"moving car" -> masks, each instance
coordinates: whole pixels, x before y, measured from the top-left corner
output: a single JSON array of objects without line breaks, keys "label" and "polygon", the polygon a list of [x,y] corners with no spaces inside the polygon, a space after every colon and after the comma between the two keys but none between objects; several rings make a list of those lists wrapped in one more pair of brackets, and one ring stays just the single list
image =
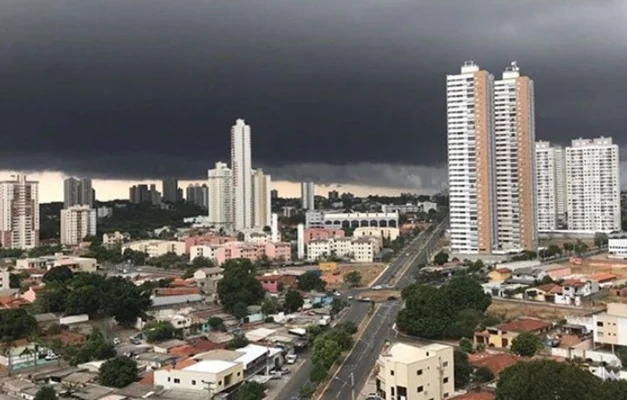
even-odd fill
[{"label": "moving car", "polygon": [[377,285],[371,288],[374,290],[382,290],[383,288],[383,286],[381,285]]}]

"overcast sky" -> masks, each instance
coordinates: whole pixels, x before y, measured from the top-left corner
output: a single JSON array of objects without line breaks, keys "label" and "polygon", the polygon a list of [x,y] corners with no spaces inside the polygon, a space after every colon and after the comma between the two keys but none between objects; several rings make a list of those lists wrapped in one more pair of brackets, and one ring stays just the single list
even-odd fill
[{"label": "overcast sky", "polygon": [[565,144],[572,138],[611,135],[622,145],[627,144],[625,128],[627,41],[627,1],[611,0],[315,0],[1,0],[0,5],[0,130],[4,139],[0,149],[0,170],[53,171],[117,180],[158,179],[168,175],[188,179],[201,179],[214,162],[229,159],[229,129],[236,118],[244,118],[252,127],[253,163],[270,171],[275,179],[415,189],[440,188],[446,179],[445,74],[457,73],[464,60],[473,60],[497,76],[513,59],[536,83],[536,137]]}]

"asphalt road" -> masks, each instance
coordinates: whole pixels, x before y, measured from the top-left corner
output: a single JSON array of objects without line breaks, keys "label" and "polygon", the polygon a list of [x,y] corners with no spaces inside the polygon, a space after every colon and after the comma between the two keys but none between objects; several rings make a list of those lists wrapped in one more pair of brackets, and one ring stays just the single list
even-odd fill
[{"label": "asphalt road", "polygon": [[[381,349],[387,339],[393,336],[392,327],[395,321],[396,317],[402,306],[402,301],[398,301],[381,304],[375,314],[366,327],[361,337],[348,356],[323,395],[321,399],[351,399],[352,385],[356,388],[362,388],[373,368]],[[435,250],[437,242],[447,225],[447,219],[433,230],[419,237],[417,242],[412,242],[410,256],[405,260],[412,265],[403,271],[396,285],[397,288],[401,289],[413,283],[417,265],[428,260],[431,252]]]},{"label": "asphalt road", "polygon": [[[381,305],[361,337],[355,345],[351,353],[322,398],[336,398],[333,394],[335,390],[348,396],[346,400],[350,398],[350,387],[340,381],[350,379],[350,372],[346,366],[349,362],[354,363],[356,358],[360,360],[364,358],[363,353],[370,353],[364,361],[367,367],[361,369],[360,373],[355,372],[355,379],[356,387],[362,387],[378,355],[378,350],[383,344],[390,333],[391,327],[400,308],[400,302],[392,302]],[[397,274],[402,273],[395,287],[402,288],[414,282],[413,275],[417,266],[429,258],[429,252],[433,251],[440,235],[436,231],[441,227],[446,227],[447,223],[443,223],[433,230],[423,231],[402,250],[399,256],[392,261],[389,266],[376,280],[373,285],[387,285]],[[276,400],[289,400],[298,395],[300,389],[308,380],[312,365],[308,358],[285,384],[277,396]],[[369,303],[353,301],[337,322],[352,321],[359,325],[367,315],[370,307]],[[359,294],[357,290],[346,293],[352,295]],[[362,380],[357,380],[358,376],[364,375]],[[353,356],[357,354],[362,357]],[[376,329],[377,325],[381,329]],[[338,382],[342,387],[338,387]]]}]

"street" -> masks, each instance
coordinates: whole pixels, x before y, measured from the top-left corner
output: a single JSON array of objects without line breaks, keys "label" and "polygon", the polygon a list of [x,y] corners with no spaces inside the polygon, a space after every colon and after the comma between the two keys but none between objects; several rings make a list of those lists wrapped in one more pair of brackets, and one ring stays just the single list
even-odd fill
[{"label": "street", "polygon": [[[381,305],[367,326],[361,338],[355,345],[345,363],[340,369],[323,396],[323,398],[350,398],[351,392],[350,385],[341,381],[349,382],[351,371],[347,368],[347,364],[355,365],[355,387],[361,387],[365,381],[374,364],[379,351],[391,331],[391,327],[401,306],[400,301]],[[397,288],[403,288],[414,282],[413,275],[415,267],[428,259],[437,242],[447,225],[447,218],[431,231],[423,231],[402,250],[397,258],[391,262],[389,267],[376,280],[372,286],[388,284],[398,273],[402,273],[396,285]],[[308,358],[299,370],[295,372],[276,397],[277,400],[290,400],[293,396],[297,396],[301,387],[308,381],[312,365]],[[367,315],[371,304],[352,301],[338,322],[352,321],[359,325]],[[358,289],[347,293],[351,295],[358,294]],[[347,397],[336,397],[335,393],[339,393]],[[358,366],[354,363],[364,363]]]}]

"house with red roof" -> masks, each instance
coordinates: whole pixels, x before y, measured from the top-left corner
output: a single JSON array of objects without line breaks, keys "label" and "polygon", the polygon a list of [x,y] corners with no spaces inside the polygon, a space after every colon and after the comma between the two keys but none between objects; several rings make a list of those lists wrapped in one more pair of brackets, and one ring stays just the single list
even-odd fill
[{"label": "house with red roof", "polygon": [[475,345],[481,344],[489,347],[504,348],[509,348],[513,339],[521,333],[531,333],[539,335],[548,332],[553,324],[539,319],[524,317],[493,327],[489,327],[482,331],[474,331],[473,340]]}]

